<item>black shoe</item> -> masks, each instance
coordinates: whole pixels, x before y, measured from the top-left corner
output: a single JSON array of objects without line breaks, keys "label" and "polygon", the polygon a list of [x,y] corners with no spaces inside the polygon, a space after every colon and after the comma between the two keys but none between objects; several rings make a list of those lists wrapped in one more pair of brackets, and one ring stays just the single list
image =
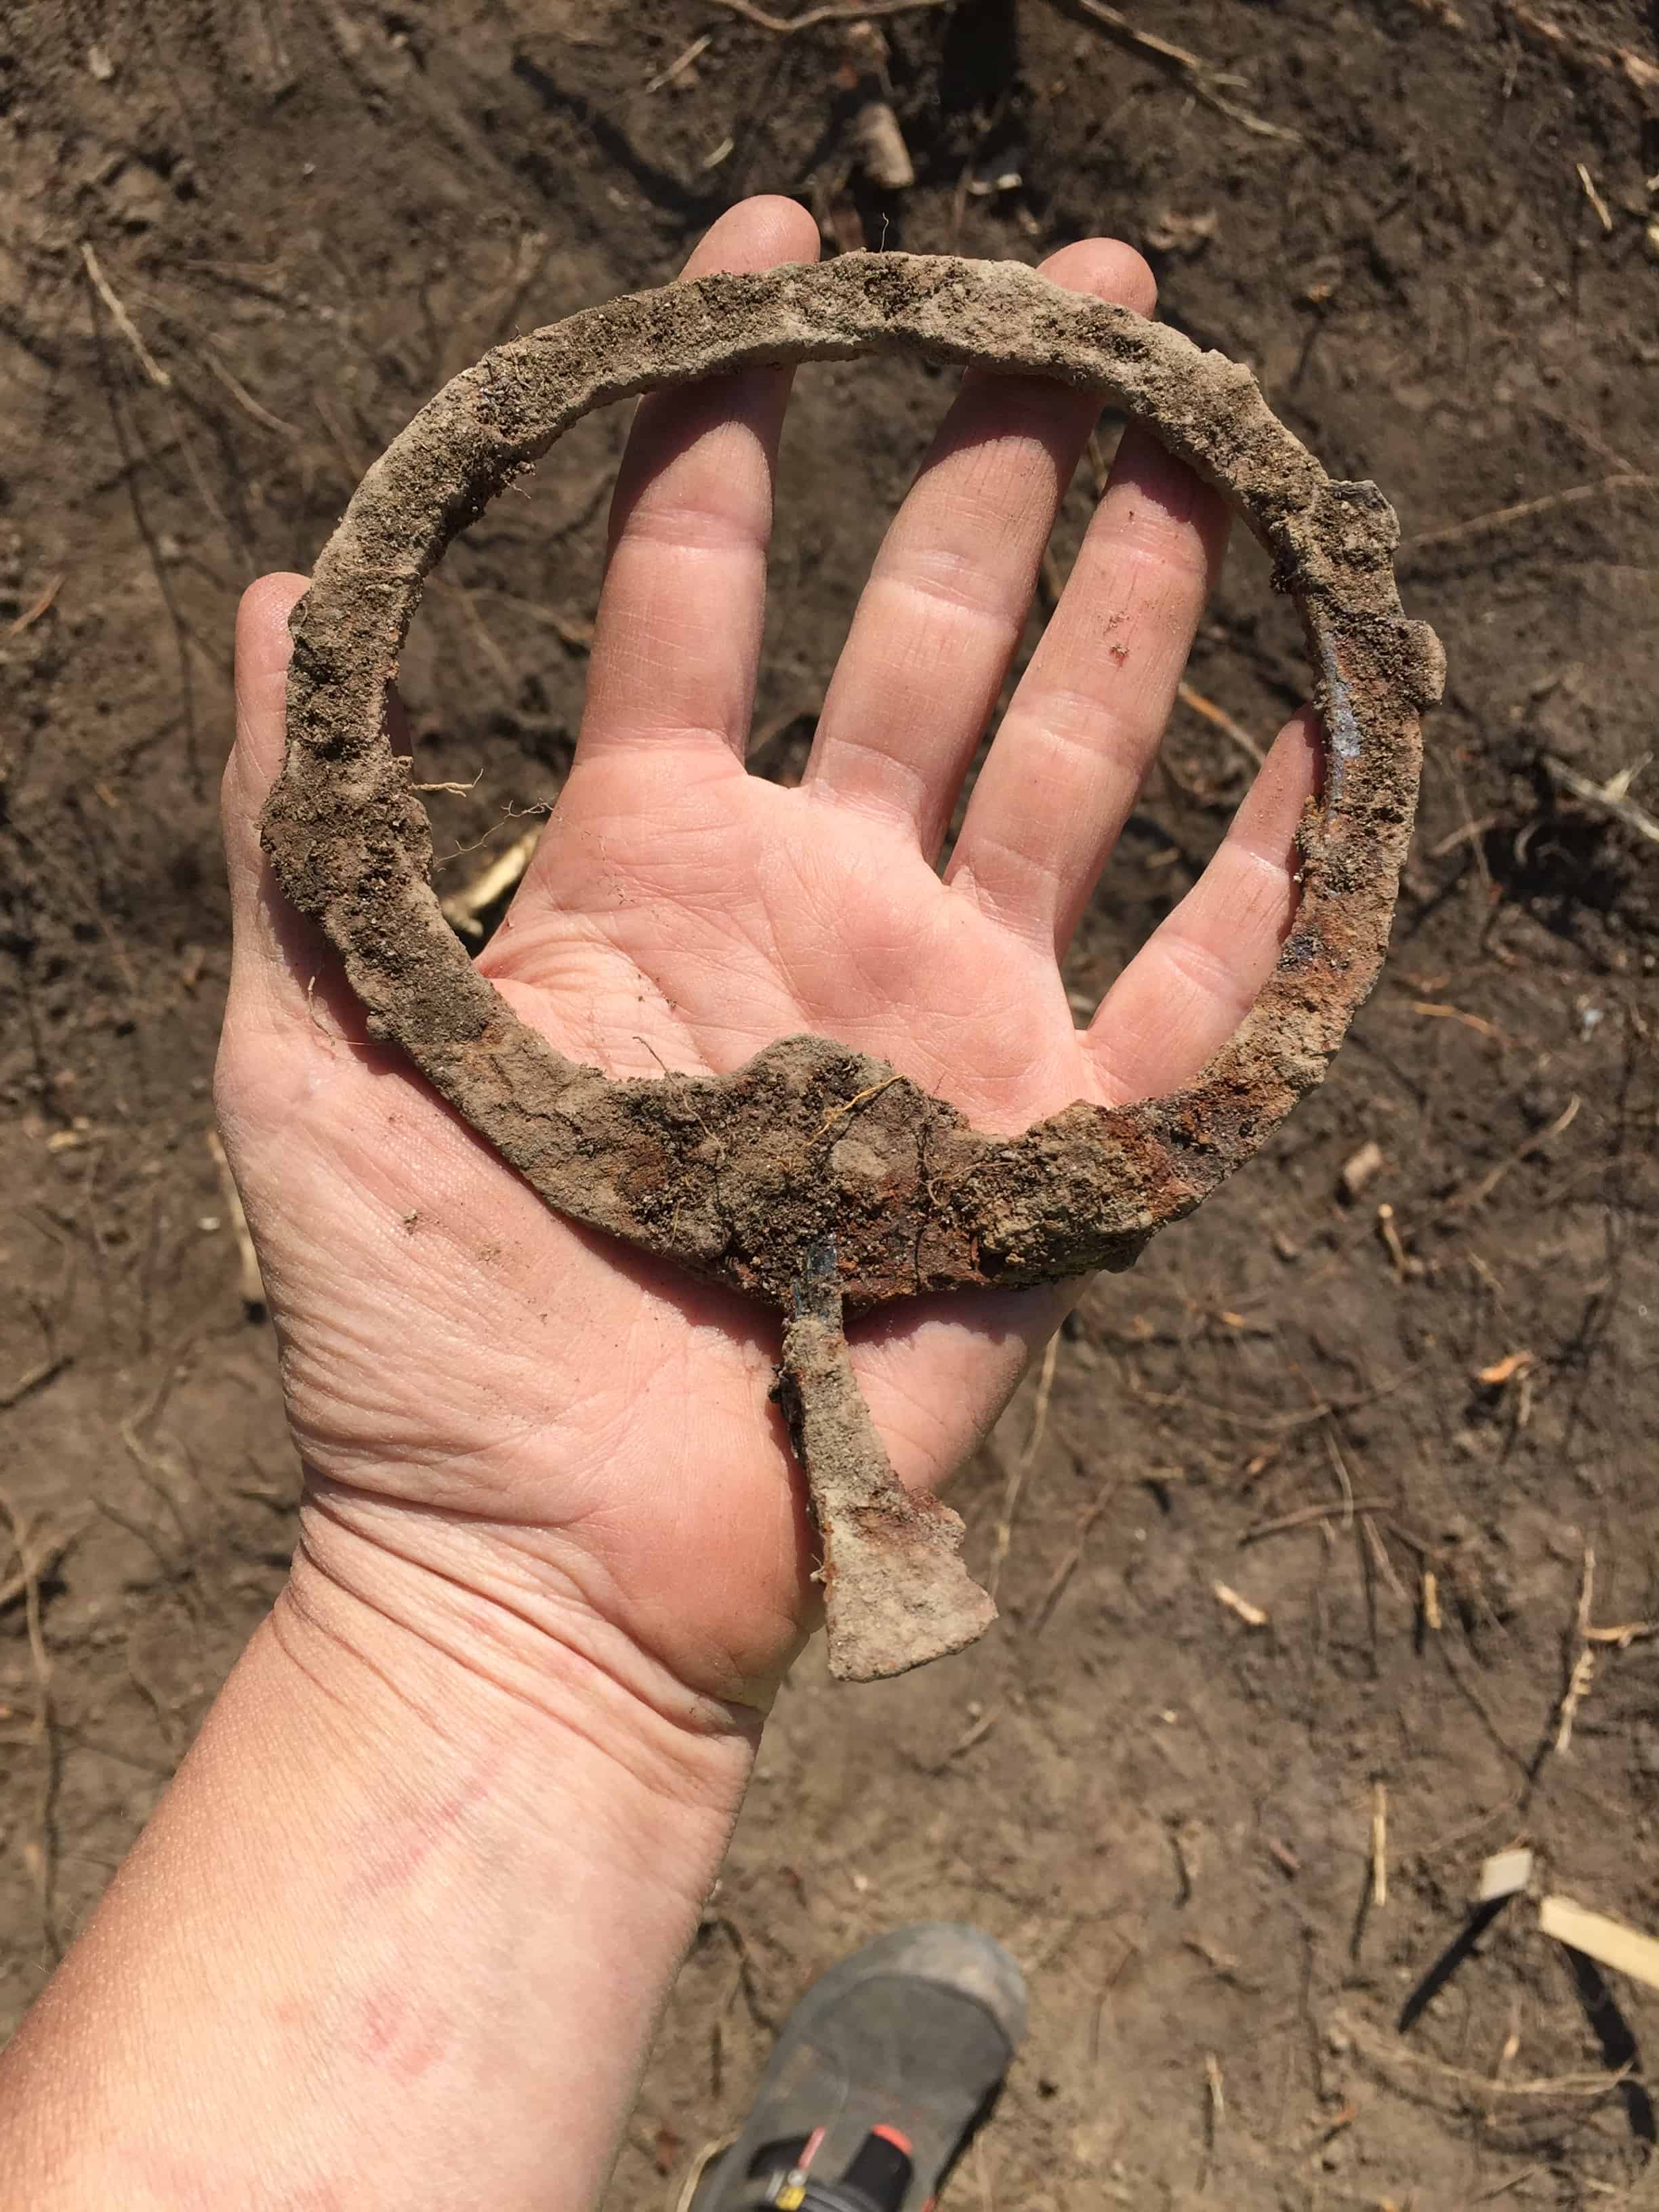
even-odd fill
[{"label": "black shoe", "polygon": [[994,1941],[970,1927],[949,1923],[915,1924],[872,1942],[820,1978],[795,2007],[778,2039],[750,2117],[738,2138],[705,2174],[691,2202],[694,2212],[924,2212],[994,2098],[1025,2029],[1026,2003],[1023,1978],[1013,1959]]}]

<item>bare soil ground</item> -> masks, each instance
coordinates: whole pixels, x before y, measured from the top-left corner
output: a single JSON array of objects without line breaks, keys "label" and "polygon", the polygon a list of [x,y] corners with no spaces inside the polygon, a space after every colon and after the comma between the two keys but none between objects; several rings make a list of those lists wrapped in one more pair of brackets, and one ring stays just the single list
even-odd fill
[{"label": "bare soil ground", "polygon": [[[835,33],[782,36],[720,0],[84,0],[14,10],[0,34],[0,1497],[40,1576],[0,1560],[0,2018],[13,2022],[114,1868],[285,1566],[295,1483],[266,1327],[246,1316],[207,1127],[228,930],[211,800],[228,732],[228,622],[239,586],[266,567],[307,565],[365,465],[436,385],[502,336],[671,273],[704,222],[753,189],[799,192],[843,242],[1023,257],[1106,229],[1150,253],[1170,319],[1255,365],[1274,405],[1336,472],[1376,477],[1401,512],[1407,604],[1440,629],[1451,663],[1391,965],[1329,1082],[1258,1163],[1126,1277],[1101,1283],[959,1487],[976,1569],[999,1572],[1005,1623],[978,1649],[894,1686],[836,1689],[811,1655],[784,1696],[729,1868],[677,1990],[608,2203],[611,2212],[664,2206],[697,2149],[734,2121],[775,2025],[806,1979],[848,1945],[908,1917],[969,1916],[1013,1946],[1035,1995],[1030,2045],[950,2197],[966,2207],[1635,2206],[1653,2202],[1659,1993],[1588,1978],[1513,1905],[1402,2033],[1401,2007],[1459,1931],[1482,1856],[1524,1837],[1559,1888],[1659,1928],[1659,1638],[1607,1644],[1559,1748],[1588,1557],[1593,1626],[1659,1620],[1653,1384],[1659,848],[1552,767],[1602,787],[1651,750],[1659,610],[1659,11],[1632,0],[1139,0],[1134,23],[1243,81],[1224,85],[1122,38],[1083,0],[962,0],[891,19],[893,98],[919,173],[903,194],[851,178]],[[550,798],[570,750],[619,420],[586,423],[449,559],[404,670],[431,776],[481,781],[434,805],[447,888],[518,833],[509,813]],[[796,773],[860,574],[949,388],[943,376],[892,363],[804,374],[787,451],[763,701],[768,773]],[[1249,769],[1214,723],[1183,710],[1073,959],[1081,1006],[1193,878]],[[1242,550],[1188,672],[1196,690],[1262,738],[1305,688],[1294,629]],[[1079,482],[1055,544],[1062,568],[1092,489]],[[1382,1163],[1352,1198],[1340,1170],[1370,1141]]]}]

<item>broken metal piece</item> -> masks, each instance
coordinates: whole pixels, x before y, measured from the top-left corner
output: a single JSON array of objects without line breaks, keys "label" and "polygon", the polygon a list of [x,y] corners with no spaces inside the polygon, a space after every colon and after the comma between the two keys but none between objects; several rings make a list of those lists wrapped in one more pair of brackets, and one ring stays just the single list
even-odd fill
[{"label": "broken metal piece", "polygon": [[[927,1291],[1028,1285],[1132,1262],[1156,1230],[1188,1212],[1259,1146],[1323,1071],[1379,969],[1415,804],[1420,757],[1417,712],[1438,696],[1444,665],[1432,632],[1402,616],[1392,573],[1395,515],[1372,484],[1334,482],[1268,410],[1249,370],[1121,307],[1061,289],[1020,264],[879,253],[746,275],[720,274],[613,301],[497,349],[444,387],[369,470],[294,615],[287,759],[262,823],[265,846],[290,898],[324,926],[377,1035],[393,1039],[465,1118],[557,1210],[788,1312],[817,1252],[834,1241],[840,1294],[852,1311]],[[431,891],[429,825],[382,728],[385,694],[424,580],[447,544],[580,416],[608,402],[758,362],[787,362],[890,351],[1050,377],[1116,402],[1231,498],[1275,559],[1275,582],[1297,602],[1316,666],[1326,756],[1325,791],[1304,823],[1302,898],[1276,971],[1239,1030],[1191,1086],[1167,1098],[1110,1109],[1079,1102],[1014,1139],[989,1138],[892,1069],[822,1037],[786,1038],[724,1077],[619,1082],[564,1058],[516,1017],[453,937]],[[827,1396],[851,1376],[805,1313],[799,1374]]]},{"label": "broken metal piece", "polygon": [[931,1493],[912,1497],[899,1484],[854,1373],[842,1324],[842,1302],[833,1238],[809,1252],[784,1332],[777,1392],[795,1453],[806,1477],[821,1542],[829,1665],[837,1679],[866,1681],[893,1675],[974,1643],[998,1615],[991,1596],[971,1579],[958,1556],[965,1531],[962,1519]]}]

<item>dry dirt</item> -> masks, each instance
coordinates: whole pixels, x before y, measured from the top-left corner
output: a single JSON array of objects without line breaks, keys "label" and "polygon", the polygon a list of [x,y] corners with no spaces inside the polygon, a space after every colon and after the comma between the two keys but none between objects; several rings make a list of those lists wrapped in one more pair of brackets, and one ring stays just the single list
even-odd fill
[{"label": "dry dirt", "polygon": [[[49,1565],[35,1604],[0,1565],[0,2015],[13,2021],[119,1858],[285,1565],[295,1487],[266,1327],[246,1316],[207,1122],[228,931],[210,801],[227,733],[228,623],[237,589],[264,568],[308,565],[366,464],[438,383],[500,338],[671,273],[702,224],[747,191],[797,191],[846,240],[1027,258],[1079,232],[1114,230],[1149,252],[1172,322],[1253,363],[1274,407],[1337,475],[1376,477],[1401,513],[1406,605],[1440,629],[1451,661],[1389,969],[1328,1084],[1239,1179],[1089,1301],[956,1492],[975,1572],[998,1575],[1005,1623],[978,1648],[894,1686],[833,1686],[812,1654],[784,1695],[744,1823],[647,2077],[607,2212],[658,2212],[697,2148],[734,2120],[769,2034],[805,1979],[850,1944],[908,1917],[969,1916],[1013,1946],[1034,1989],[1030,2044],[949,2198],[964,2207],[1634,2206],[1659,2201],[1647,2172],[1659,1993],[1589,1978],[1511,1905],[1402,2033],[1406,2000],[1460,1931],[1481,1856],[1520,1836],[1583,1903],[1659,1928],[1659,1638],[1605,1645],[1565,1751],[1555,1748],[1588,1547],[1596,1626],[1659,1619],[1653,1401],[1659,849],[1550,769],[1602,786],[1652,748],[1659,580],[1659,266],[1645,242],[1659,164],[1659,12],[1635,0],[1142,0],[1135,21],[1243,78],[1210,105],[1179,68],[1116,39],[1081,0],[963,1],[891,21],[893,94],[919,175],[904,194],[843,184],[847,117],[828,33],[783,39],[713,1],[441,0],[399,13],[342,0],[85,0],[14,9],[0,35],[5,222],[0,226],[0,1442],[6,1497]],[[586,422],[451,556],[404,668],[432,778],[483,779],[435,817],[446,890],[518,833],[507,811],[547,800],[569,755],[619,419]],[[768,773],[796,774],[862,568],[950,387],[945,373],[884,362],[804,373],[786,453],[760,726]],[[1090,1001],[1212,848],[1249,763],[1214,725],[1183,709],[1073,961]],[[1304,688],[1295,628],[1244,548],[1200,638],[1190,682],[1260,737]],[[1340,1170],[1369,1140],[1382,1164],[1351,1199]],[[1387,1902],[1372,1890],[1377,1805],[1386,1805]],[[1055,542],[1062,565],[1087,508],[1080,482]]]}]

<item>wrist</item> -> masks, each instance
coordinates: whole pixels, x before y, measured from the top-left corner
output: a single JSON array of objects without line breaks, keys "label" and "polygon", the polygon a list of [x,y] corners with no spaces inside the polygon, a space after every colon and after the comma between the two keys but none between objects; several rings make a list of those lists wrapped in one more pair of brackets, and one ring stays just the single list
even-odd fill
[{"label": "wrist", "polygon": [[294,1567],[272,1626],[294,1659],[374,1698],[374,1682],[396,1686],[399,1729],[408,1716],[440,1741],[453,1734],[455,1717],[507,1731],[531,1760],[543,1753],[567,1766],[575,1746],[586,1745],[595,1782],[659,1796],[690,1826],[700,1814],[728,1827],[748,1778],[764,1714],[738,1694],[719,1695],[688,1681],[600,1605],[580,1550],[538,1535],[313,1479],[307,1484]]},{"label": "wrist", "polygon": [[657,2017],[712,1883],[750,1771],[757,1717],[687,1693],[584,1626],[574,1597],[558,1624],[377,1542],[312,1498],[292,1580],[230,1679],[166,1800],[58,1978],[8,2052],[6,2096],[28,2118],[20,2153],[29,2202],[66,2212],[106,2203],[278,2205],[312,2194],[368,2209],[444,2200],[567,2212],[597,2203]]}]

